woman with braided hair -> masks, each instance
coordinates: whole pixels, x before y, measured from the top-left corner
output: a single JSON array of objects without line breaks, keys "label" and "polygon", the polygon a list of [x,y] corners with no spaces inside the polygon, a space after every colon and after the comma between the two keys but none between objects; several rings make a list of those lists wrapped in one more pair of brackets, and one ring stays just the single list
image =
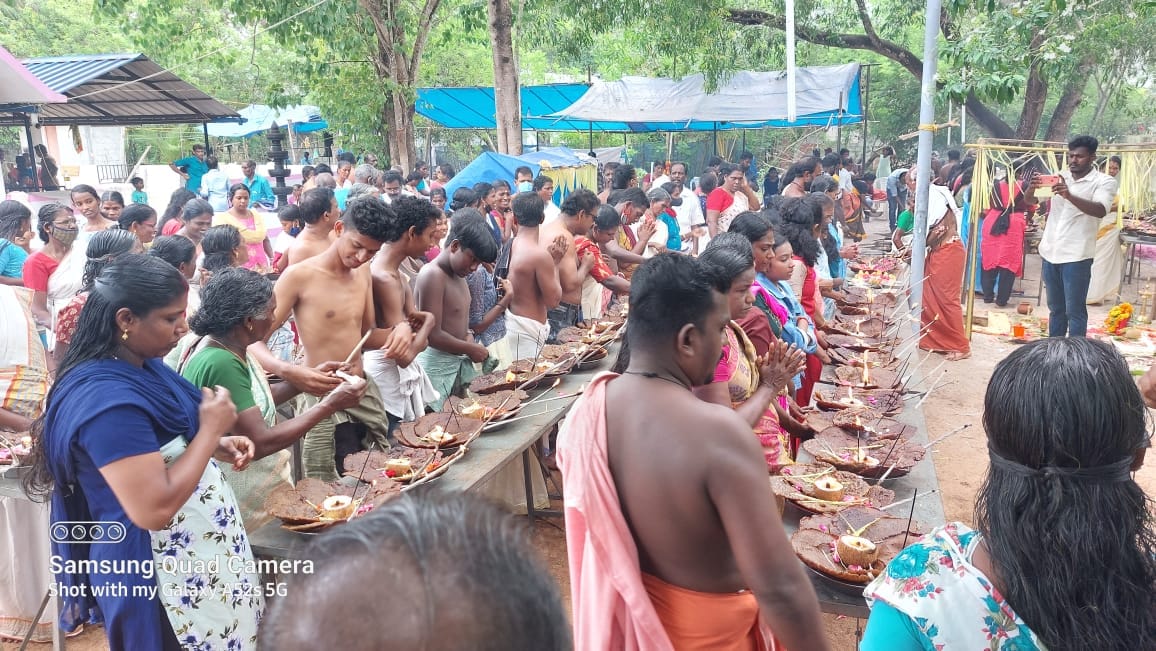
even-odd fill
[{"label": "woman with braided hair", "polygon": [[1120,651],[1156,648],[1156,541],[1151,502],[1134,478],[1150,443],[1144,402],[1123,358],[1108,343],[1082,338],[1049,338],[1016,349],[995,368],[986,392],[983,418],[991,464],[976,504],[976,531],[959,522],[948,523],[902,551],[864,592],[873,607],[860,651],[990,650]]}]

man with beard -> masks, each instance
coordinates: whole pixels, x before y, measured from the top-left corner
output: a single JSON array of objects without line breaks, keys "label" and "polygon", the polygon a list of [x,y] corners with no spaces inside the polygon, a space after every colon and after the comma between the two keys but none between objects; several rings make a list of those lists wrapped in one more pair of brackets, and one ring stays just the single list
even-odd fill
[{"label": "man with beard", "polygon": [[[662,254],[643,264],[631,285],[631,318],[626,335],[630,361],[622,376],[609,373],[597,377],[575,405],[559,438],[558,463],[567,489],[566,524],[576,648],[762,649],[776,637],[789,649],[828,649],[815,594],[787,539],[766,475],[766,467],[748,423],[727,407],[692,399],[691,387],[710,383],[721,355],[722,337],[730,318],[727,297],[714,286],[715,269],[685,255]],[[702,424],[710,423],[711,437],[702,437]],[[774,632],[760,626],[760,617]]]}]

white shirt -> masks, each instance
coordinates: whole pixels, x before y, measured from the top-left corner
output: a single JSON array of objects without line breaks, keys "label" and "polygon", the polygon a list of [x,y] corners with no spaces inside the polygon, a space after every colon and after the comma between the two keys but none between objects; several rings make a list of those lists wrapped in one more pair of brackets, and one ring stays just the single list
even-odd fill
[{"label": "white shirt", "polygon": [[853,190],[852,175],[851,171],[844,169],[838,173],[838,184],[841,191],[846,192],[850,192]]},{"label": "white shirt", "polygon": [[544,219],[543,223],[550,223],[559,217],[561,213],[559,208],[552,200],[544,206],[545,219]]},{"label": "white shirt", "polygon": [[[686,188],[681,194],[682,202],[681,206],[673,206],[676,216],[676,220],[679,225],[681,235],[686,235],[690,233],[694,225],[706,223],[702,211],[698,196]],[[691,240],[684,240],[683,245],[683,251],[689,251],[692,247]]]},{"label": "white shirt", "polygon": [[[1039,247],[1040,256],[1052,264],[1063,264],[1094,258],[1097,235],[1101,218],[1087,215],[1065,198],[1056,195],[1051,198],[1051,206]],[[1082,179],[1074,180],[1069,170],[1065,170],[1059,173],[1069,189],[1071,195],[1103,205],[1106,211],[1110,210],[1119,185],[1116,179],[1093,168]]]}]

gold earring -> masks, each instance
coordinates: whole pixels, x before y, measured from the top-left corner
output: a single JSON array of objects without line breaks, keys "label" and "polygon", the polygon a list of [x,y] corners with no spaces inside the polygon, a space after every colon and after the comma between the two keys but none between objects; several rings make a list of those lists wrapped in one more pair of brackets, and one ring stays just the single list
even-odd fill
[{"label": "gold earring", "polygon": [[127,330],[124,330],[121,337],[122,341],[127,341],[129,335]]}]

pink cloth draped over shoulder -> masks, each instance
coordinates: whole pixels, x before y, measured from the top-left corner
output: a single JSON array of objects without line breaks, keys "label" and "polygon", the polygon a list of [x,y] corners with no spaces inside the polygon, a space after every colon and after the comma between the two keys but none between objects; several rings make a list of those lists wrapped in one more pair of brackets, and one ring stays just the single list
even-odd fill
[{"label": "pink cloth draped over shoulder", "polygon": [[557,462],[562,474],[565,488],[565,520],[572,600],[574,648],[622,651],[673,651],[673,646],[643,583],[636,545],[622,513],[614,480],[608,464],[605,398],[607,381],[619,376],[612,373],[598,375],[571,410],[566,426],[558,438]]}]

